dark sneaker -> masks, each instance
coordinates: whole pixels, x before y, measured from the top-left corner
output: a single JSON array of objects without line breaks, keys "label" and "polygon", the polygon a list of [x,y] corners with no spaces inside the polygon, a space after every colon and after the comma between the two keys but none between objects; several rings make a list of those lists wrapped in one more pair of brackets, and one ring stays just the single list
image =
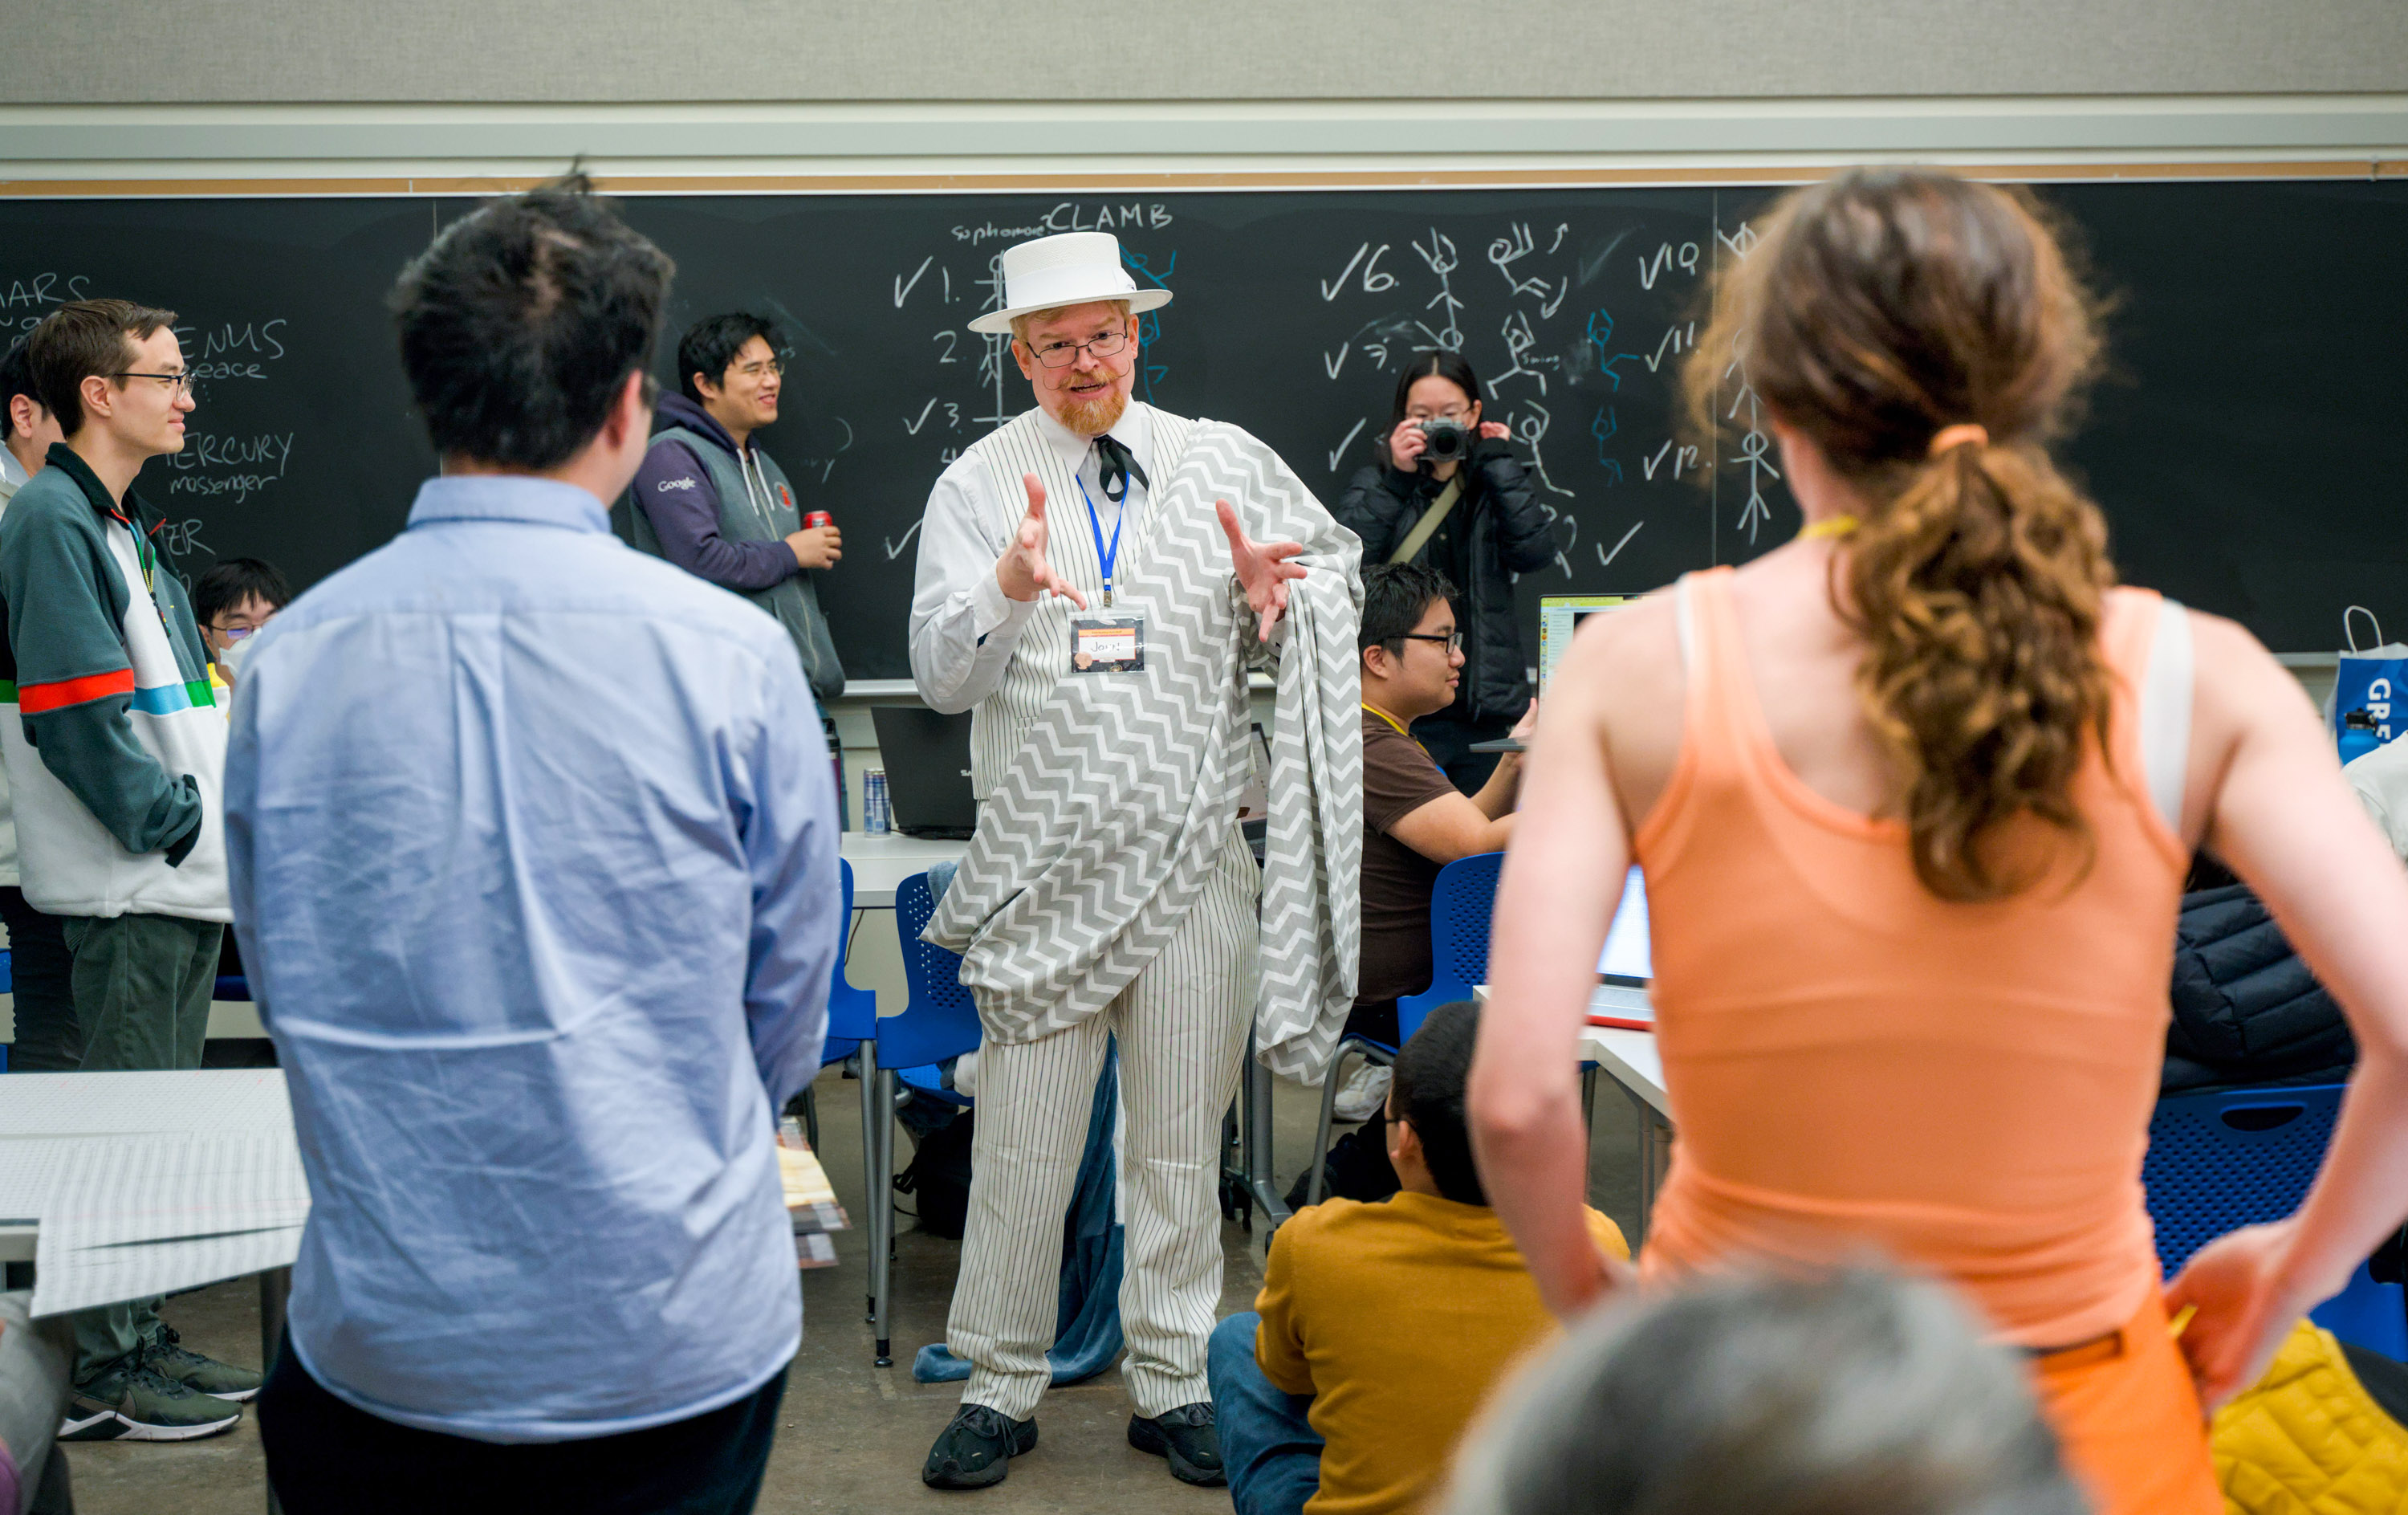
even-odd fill
[{"label": "dark sneaker", "polygon": [[223,1401],[240,1402],[250,1400],[260,1392],[265,1375],[227,1364],[180,1346],[177,1331],[162,1325],[158,1340],[146,1349],[142,1355],[144,1363],[162,1377],[176,1380],[206,1395]]},{"label": "dark sneaker", "polygon": [[1038,1429],[1035,1420],[1015,1421],[985,1406],[964,1405],[936,1441],[921,1474],[924,1484],[937,1489],[976,1489],[1000,1483],[1007,1476],[1009,1459],[1030,1451],[1038,1443]]},{"label": "dark sneaker", "polygon": [[1185,1483],[1220,1487],[1227,1482],[1217,1438],[1215,1408],[1210,1402],[1199,1402],[1178,1407],[1153,1419],[1132,1415],[1126,1433],[1129,1445],[1141,1451],[1167,1457],[1173,1476]]},{"label": "dark sneaker", "polygon": [[136,1351],[70,1392],[58,1435],[60,1440],[83,1441],[122,1439],[162,1441],[194,1439],[226,1431],[241,1421],[241,1407],[208,1395],[157,1372]]}]

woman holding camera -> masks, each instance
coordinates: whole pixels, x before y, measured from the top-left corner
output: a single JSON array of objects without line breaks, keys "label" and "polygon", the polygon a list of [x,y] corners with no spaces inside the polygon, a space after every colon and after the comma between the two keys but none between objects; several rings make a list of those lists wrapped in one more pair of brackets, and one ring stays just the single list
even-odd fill
[{"label": "woman holding camera", "polygon": [[1334,514],[1363,540],[1365,563],[1421,561],[1460,587],[1457,620],[1466,656],[1454,704],[1416,723],[1414,734],[1453,782],[1467,793],[1478,791],[1496,763],[1495,754],[1470,754],[1471,744],[1504,738],[1528,705],[1528,661],[1514,607],[1512,575],[1542,568],[1556,556],[1548,512],[1532,498],[1525,469],[1512,454],[1506,426],[1482,420],[1481,387],[1469,365],[1455,352],[1419,354],[1398,378],[1390,427],[1383,438],[1384,463],[1367,466],[1354,475]]}]

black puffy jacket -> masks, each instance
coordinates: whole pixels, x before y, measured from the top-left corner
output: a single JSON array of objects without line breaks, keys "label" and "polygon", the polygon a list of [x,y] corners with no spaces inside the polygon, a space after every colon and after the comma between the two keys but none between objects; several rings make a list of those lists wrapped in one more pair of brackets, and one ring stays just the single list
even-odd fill
[{"label": "black puffy jacket", "polygon": [[[1448,516],[1447,531],[1460,534],[1455,553],[1442,555],[1426,545],[1416,559],[1447,574],[1458,585],[1458,625],[1466,636],[1466,662],[1455,705],[1430,718],[1469,722],[1518,719],[1528,702],[1530,656],[1524,646],[1514,605],[1512,575],[1540,569],[1554,561],[1557,549],[1547,512],[1532,495],[1526,472],[1506,440],[1484,438],[1476,441],[1466,461],[1466,491]],[[1363,540],[1365,567],[1387,562],[1443,487],[1428,471],[1400,472],[1381,463],[1356,471],[1334,514]]]},{"label": "black puffy jacket", "polygon": [[2172,1011],[2161,1093],[2257,1084],[2340,1081],[2355,1060],[2355,1043],[2339,1007],[2294,950],[2261,902],[2243,884],[2186,893],[2179,916],[2171,990]]}]

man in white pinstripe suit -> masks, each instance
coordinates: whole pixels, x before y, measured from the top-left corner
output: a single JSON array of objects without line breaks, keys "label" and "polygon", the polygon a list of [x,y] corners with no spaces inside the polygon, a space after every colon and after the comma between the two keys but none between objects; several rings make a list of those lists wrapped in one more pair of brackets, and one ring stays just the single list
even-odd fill
[{"label": "man in white pinstripe suit", "polygon": [[[1169,705],[1202,705],[1211,743],[1226,743],[1231,697],[1243,738],[1243,663],[1286,637],[1291,590],[1318,560],[1299,541],[1254,541],[1226,500],[1199,509],[1170,482],[1192,440],[1242,432],[1172,416],[1129,398],[1138,348],[1135,314],[1168,302],[1168,291],[1135,289],[1110,234],[1075,232],[1013,247],[1003,254],[1005,307],[971,323],[973,331],[1008,332],[1038,405],[971,446],[935,485],[923,527],[910,637],[915,683],[932,709],[973,712],[973,783],[982,801],[981,831],[928,935],[965,953],[986,1036],[981,1060],[969,1215],[947,1345],[975,1364],[958,1413],[934,1446],[922,1478],[934,1488],[977,1488],[1002,1481],[1010,1457],[1032,1450],[1056,1310],[1062,1226],[1107,1037],[1116,1037],[1122,1077],[1125,1249],[1122,1298],[1133,1446],[1167,1456],[1174,1477],[1199,1485],[1225,1482],[1204,1367],[1223,1271],[1217,1197],[1219,1126],[1238,1075],[1256,993],[1259,872],[1216,788],[1133,837],[1111,830],[1156,804],[1173,748],[1116,769],[1119,746],[1080,758],[1048,732],[1109,711],[1133,711],[1106,744],[1142,747],[1169,669],[1202,666],[1218,676],[1176,685]],[[1025,918],[1038,897],[1058,901],[1060,953]],[[1309,511],[1280,517],[1329,554],[1350,539],[1333,522],[1318,536]],[[1123,866],[1131,856],[1159,859],[1155,872]],[[1031,746],[1066,749],[1051,769]],[[1223,782],[1217,749],[1202,786]]]}]

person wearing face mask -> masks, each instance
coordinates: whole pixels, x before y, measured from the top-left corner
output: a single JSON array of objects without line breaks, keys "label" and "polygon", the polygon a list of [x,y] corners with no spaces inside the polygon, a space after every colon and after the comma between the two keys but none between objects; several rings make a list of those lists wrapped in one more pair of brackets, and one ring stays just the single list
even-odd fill
[{"label": "person wearing face mask", "polygon": [[1546,567],[1558,552],[1549,515],[1531,493],[1526,469],[1512,452],[1508,426],[1484,418],[1480,381],[1459,353],[1421,354],[1398,375],[1383,461],[1356,471],[1333,513],[1362,539],[1365,563],[1414,562],[1435,569],[1458,587],[1456,602],[1465,658],[1458,688],[1448,705],[1419,721],[1412,733],[1459,789],[1476,794],[1496,767],[1496,755],[1469,752],[1472,744],[1505,738],[1528,707],[1530,662],[1514,608],[1512,575]]},{"label": "person wearing face mask", "polygon": [[[776,325],[749,312],[730,312],[698,321],[680,340],[677,355],[680,393],[660,396],[647,454],[629,490],[631,540],[636,546],[725,589],[743,595],[779,620],[797,649],[832,756],[840,748],[827,705],[844,692],[846,677],[819,600],[816,575],[833,570],[842,556],[840,532],[833,523],[805,527],[789,479],[754,440],[756,432],[779,420],[785,343]],[[845,804],[838,762],[839,810]]]},{"label": "person wearing face mask", "polygon": [[200,575],[194,587],[194,613],[213,661],[229,685],[238,677],[238,668],[252,634],[263,628],[292,599],[291,590],[281,572],[265,560],[245,557],[221,560]]}]

